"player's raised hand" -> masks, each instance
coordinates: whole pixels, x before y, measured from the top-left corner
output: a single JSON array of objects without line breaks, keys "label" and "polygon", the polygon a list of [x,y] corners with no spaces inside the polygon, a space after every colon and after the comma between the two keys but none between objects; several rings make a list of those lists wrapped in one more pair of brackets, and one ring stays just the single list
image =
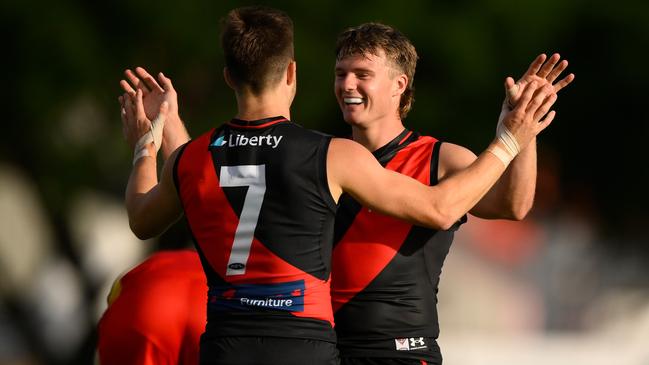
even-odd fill
[{"label": "player's raised hand", "polygon": [[141,93],[141,90],[137,90],[133,96],[128,93],[124,93],[119,99],[121,110],[120,114],[122,122],[122,128],[123,134],[129,146],[133,149],[139,139],[150,131],[151,127],[150,121],[145,118],[138,118],[138,114],[136,104],[137,93]]},{"label": "player's raised hand", "polygon": [[162,154],[163,160],[167,159],[173,151],[190,139],[189,135],[178,113],[178,107],[177,94],[170,79],[160,72],[156,81],[144,68],[137,67],[134,72],[130,70],[125,71],[126,80],[121,80],[120,84],[123,90],[134,99],[136,96],[136,90],[141,90],[144,109],[146,116],[151,120],[157,116],[161,103],[166,101],[168,105],[168,111],[162,138]]},{"label": "player's raised hand", "polygon": [[533,80],[523,86],[520,97],[514,109],[506,113],[503,118],[502,123],[515,139],[519,146],[526,146],[530,141],[550,124],[557,113],[549,110],[557,100],[557,96],[554,88],[551,84],[540,82]]},{"label": "player's raised hand", "polygon": [[142,67],[136,67],[134,72],[129,69],[125,70],[124,74],[127,80],[120,80],[120,85],[124,91],[133,97],[136,97],[136,90],[142,90],[143,105],[147,117],[152,121],[158,114],[160,106],[165,100],[169,105],[168,115],[173,116],[178,115],[178,109],[177,94],[170,79],[165,76],[160,72],[157,80],[152,76]]},{"label": "player's raised hand", "polygon": [[159,106],[155,118],[152,120],[147,116],[144,110],[142,90],[138,89],[134,97],[127,93],[123,94],[119,99],[121,106],[121,116],[124,136],[130,147],[136,150],[141,149],[146,144],[153,143],[156,153],[160,149],[162,140],[162,132],[164,127],[164,123],[167,118],[169,107],[168,103],[164,100]]},{"label": "player's raised hand", "polygon": [[568,85],[574,80],[575,76],[572,72],[558,81],[556,81],[558,78],[568,66],[568,61],[564,59],[560,61],[561,57],[558,53],[555,53],[548,59],[545,54],[541,54],[532,62],[527,70],[519,80],[515,82],[513,78],[509,77],[505,81],[506,98],[506,102],[510,109],[514,107],[521,97],[524,86],[532,81],[536,81],[540,85],[548,84],[552,86],[555,94]]}]

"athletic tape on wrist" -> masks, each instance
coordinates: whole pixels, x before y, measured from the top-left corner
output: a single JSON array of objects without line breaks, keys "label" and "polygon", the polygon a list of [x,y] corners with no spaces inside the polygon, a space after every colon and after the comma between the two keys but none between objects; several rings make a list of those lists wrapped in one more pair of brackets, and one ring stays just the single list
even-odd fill
[{"label": "athletic tape on wrist", "polygon": [[518,94],[519,89],[519,85],[517,84],[508,89],[505,104],[499,116],[496,131],[496,136],[500,142],[504,145],[505,149],[495,146],[491,149],[489,151],[497,157],[507,166],[520,151],[520,146],[516,138],[507,127],[503,123],[504,119],[508,112],[512,110],[514,107],[511,102],[511,98]]},{"label": "athletic tape on wrist", "polygon": [[141,137],[137,142],[134,149],[134,153],[133,166],[140,158],[150,156],[150,155],[146,147],[149,143],[153,142],[155,148],[156,154],[159,150],[161,146],[162,141],[162,137],[164,126],[165,120],[165,116],[159,113],[158,115],[151,124],[150,130]]},{"label": "athletic tape on wrist", "polygon": [[494,146],[486,150],[496,156],[504,165],[506,168],[513,159],[513,157],[507,152],[503,149],[497,146]]},{"label": "athletic tape on wrist", "polygon": [[497,125],[496,136],[505,146],[507,152],[511,154],[512,158],[516,156],[520,151],[520,146],[516,138],[502,122],[501,120]]}]

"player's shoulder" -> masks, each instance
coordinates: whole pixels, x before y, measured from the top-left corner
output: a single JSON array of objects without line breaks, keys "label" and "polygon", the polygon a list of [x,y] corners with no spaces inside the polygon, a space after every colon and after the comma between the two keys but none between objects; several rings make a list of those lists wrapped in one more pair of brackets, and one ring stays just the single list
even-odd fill
[{"label": "player's shoulder", "polygon": [[366,154],[370,154],[368,150],[358,143],[350,139],[334,137],[331,140],[330,150],[338,154],[348,154],[352,155],[357,154],[365,155]]},{"label": "player's shoulder", "polygon": [[313,129],[307,128],[295,122],[277,125],[276,130],[279,132],[287,133],[291,133],[302,137],[316,139],[326,139],[334,137],[329,134],[319,131]]},{"label": "player's shoulder", "polygon": [[442,156],[447,154],[449,158],[455,155],[459,155],[462,158],[467,158],[468,156],[472,156],[474,160],[476,156],[472,151],[466,147],[454,143],[448,142],[444,142],[440,147],[440,153]]},{"label": "player's shoulder", "polygon": [[442,177],[460,170],[464,169],[473,163],[478,156],[469,149],[460,145],[448,142],[444,142],[440,147],[439,154],[439,161],[440,177]]},{"label": "player's shoulder", "polygon": [[344,171],[363,169],[374,163],[378,163],[373,155],[364,147],[358,143],[352,140],[343,138],[332,138],[328,149],[327,158],[327,165],[336,167]]},{"label": "player's shoulder", "polygon": [[317,137],[322,138],[334,138],[334,136],[328,133],[312,129],[306,129],[307,131]]},{"label": "player's shoulder", "polygon": [[168,160],[173,162],[177,160],[180,156],[184,155],[186,150],[203,150],[211,144],[212,144],[215,135],[218,128],[212,128],[200,134],[198,137],[191,139],[185,143],[179,146],[170,156]]}]

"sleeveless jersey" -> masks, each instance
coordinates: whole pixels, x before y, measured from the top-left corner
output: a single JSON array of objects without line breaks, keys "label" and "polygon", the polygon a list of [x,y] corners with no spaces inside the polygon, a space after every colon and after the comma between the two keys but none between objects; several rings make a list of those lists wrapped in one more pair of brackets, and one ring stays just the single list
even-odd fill
[{"label": "sleeveless jersey", "polygon": [[[447,231],[433,230],[373,212],[362,206],[347,195],[342,195],[336,219],[333,259],[332,296],[340,352],[342,357],[382,357],[422,359],[434,363],[441,360],[435,340],[439,333],[436,305],[439,279],[443,262],[450,248],[454,233],[466,217]],[[427,185],[435,185],[437,181],[437,167],[440,142],[431,137],[422,136],[407,130],[373,153],[385,168],[410,176]]]},{"label": "sleeveless jersey", "polygon": [[205,328],[206,319],[205,302],[206,281],[198,255],[192,250],[160,251],[154,254],[116,281],[109,297],[109,306],[99,321],[97,350],[100,365],[155,365],[160,364],[175,365],[198,364],[199,339]]},{"label": "sleeveless jersey", "polygon": [[336,205],[329,191],[326,175],[326,158],[330,137],[301,127],[281,117],[252,121],[233,120],[188,143],[178,155],[174,169],[175,184],[208,281],[208,322],[205,337],[238,336],[270,336],[335,341],[330,292],[331,253]]}]

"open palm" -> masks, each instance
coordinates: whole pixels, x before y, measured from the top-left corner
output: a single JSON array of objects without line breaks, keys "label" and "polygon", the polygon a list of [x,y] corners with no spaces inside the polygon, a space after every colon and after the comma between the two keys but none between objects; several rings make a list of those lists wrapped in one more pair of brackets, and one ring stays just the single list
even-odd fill
[{"label": "open palm", "polygon": [[177,95],[170,80],[161,73],[158,75],[159,83],[143,68],[137,67],[134,72],[128,69],[124,72],[128,81],[121,79],[120,84],[124,91],[134,97],[137,89],[142,90],[142,100],[146,117],[152,120],[157,116],[162,102],[166,101],[169,105],[169,114],[174,115],[178,113]]},{"label": "open palm", "polygon": [[547,56],[544,54],[539,55],[530,65],[528,69],[525,73],[516,83],[511,77],[507,78],[505,86],[507,91],[507,101],[510,108],[516,105],[520,99],[522,92],[526,85],[533,81],[537,82],[540,85],[549,84],[553,86],[555,94],[568,85],[574,80],[575,76],[571,73],[559,81],[555,82],[568,65],[568,60],[563,60],[559,63],[560,55],[556,53],[546,60]]}]

